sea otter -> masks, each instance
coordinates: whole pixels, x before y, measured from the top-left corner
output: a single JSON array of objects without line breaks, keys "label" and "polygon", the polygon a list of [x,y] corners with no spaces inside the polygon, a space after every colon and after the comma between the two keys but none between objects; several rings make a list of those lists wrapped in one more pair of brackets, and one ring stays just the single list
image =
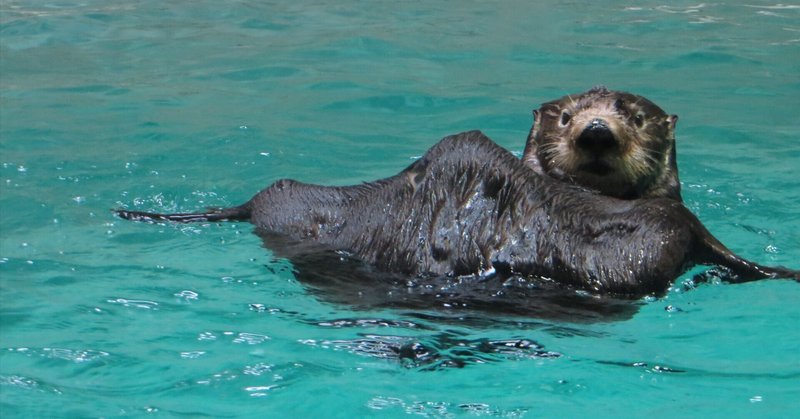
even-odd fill
[{"label": "sea otter", "polygon": [[540,174],[480,132],[471,131],[444,138],[418,160],[395,176],[361,185],[335,187],[312,185],[290,180],[277,181],[240,206],[194,214],[160,214],[116,209],[118,216],[133,220],[190,222],[199,221],[248,220],[262,237],[278,236],[288,242],[310,244],[323,249],[343,251],[381,271],[419,277],[477,275],[489,281],[516,276],[540,278],[546,282],[596,293],[632,297],[663,293],[676,277],[694,264],[720,265],[732,271],[731,283],[770,278],[800,278],[800,272],[781,267],[767,267],[739,258],[713,237],[682,203],[670,197],[624,200],[602,195]]},{"label": "sea otter", "polygon": [[674,132],[677,116],[667,114],[659,107],[644,97],[624,92],[611,91],[601,86],[580,94],[566,96],[543,104],[534,114],[534,122],[526,143],[522,159],[537,172],[592,189],[606,195],[624,199],[663,197],[681,200],[676,157]]}]

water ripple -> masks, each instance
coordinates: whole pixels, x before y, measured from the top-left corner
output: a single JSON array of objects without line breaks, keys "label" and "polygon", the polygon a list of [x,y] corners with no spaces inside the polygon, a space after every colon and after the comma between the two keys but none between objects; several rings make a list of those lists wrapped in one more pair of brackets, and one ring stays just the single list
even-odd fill
[{"label": "water ripple", "polygon": [[457,404],[447,402],[431,401],[406,401],[400,398],[384,396],[376,396],[369,400],[366,404],[368,408],[379,411],[401,410],[404,414],[427,417],[454,417],[465,414],[472,416],[484,416],[510,418],[519,418],[523,417],[527,414],[528,410],[523,408],[515,409],[502,409],[496,408],[489,404],[472,402]]},{"label": "water ripple", "polygon": [[646,362],[629,362],[631,363],[612,361],[596,361],[600,364],[611,365],[626,367],[632,367],[644,370],[645,372],[652,373],[684,373],[687,371],[672,367],[662,365],[654,364],[656,365],[651,365]]},{"label": "water ripple", "polygon": [[267,392],[279,387],[278,385],[270,385],[268,386],[257,386],[245,387],[245,391],[249,392],[251,397],[263,397],[267,395]]},{"label": "water ripple", "polygon": [[189,290],[183,290],[179,292],[174,294],[174,296],[175,296],[182,300],[187,302],[200,299],[199,298],[199,294],[196,292]]},{"label": "water ripple", "polygon": [[29,390],[50,393],[60,395],[64,393],[59,389],[50,385],[44,384],[37,380],[32,378],[20,375],[0,375],[0,386],[9,386]]},{"label": "water ripple", "polygon": [[259,334],[242,332],[233,340],[233,343],[242,343],[250,345],[255,345],[260,344],[270,339],[268,336]]},{"label": "water ripple", "polygon": [[461,368],[471,364],[479,364],[504,360],[544,359],[562,357],[559,353],[546,350],[540,345],[530,339],[504,339],[500,340],[478,339],[463,339],[448,333],[443,333],[431,338],[418,340],[414,337],[367,334],[355,339],[317,340],[310,339],[300,340],[303,344],[353,353],[357,355],[386,360],[398,360],[404,367],[431,370],[454,367]]},{"label": "water ripple", "polygon": [[114,298],[106,300],[108,303],[121,305],[124,307],[130,307],[142,309],[158,310],[159,303],[151,301],[145,300],[140,300],[121,298]]},{"label": "water ripple", "polygon": [[414,322],[403,320],[375,319],[337,319],[339,320],[320,321],[315,323],[319,326],[337,328],[360,328],[383,327],[399,328],[420,329],[425,329],[430,330],[430,328]]},{"label": "water ripple", "polygon": [[78,350],[65,348],[35,348],[19,347],[17,348],[7,348],[7,351],[22,354],[31,357],[39,357],[64,360],[76,363],[83,363],[96,361],[102,358],[108,357],[110,354],[107,352],[89,349],[82,349]]}]

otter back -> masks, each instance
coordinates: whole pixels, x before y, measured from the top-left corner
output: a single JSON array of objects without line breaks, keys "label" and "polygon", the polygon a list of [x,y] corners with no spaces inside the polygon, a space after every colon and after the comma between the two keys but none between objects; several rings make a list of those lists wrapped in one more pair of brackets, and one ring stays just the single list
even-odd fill
[{"label": "otter back", "polygon": [[[629,296],[663,292],[680,273],[695,263],[718,263],[733,269],[739,281],[781,276],[800,277],[797,271],[764,267],[739,259],[712,237],[681,203],[669,198],[622,200],[599,195],[539,174],[479,132],[472,131],[445,138],[412,165],[393,177],[356,186],[326,187],[282,179],[263,190],[246,203],[234,209],[190,216],[157,214],[158,220],[192,221],[222,214],[250,220],[264,234],[277,235],[347,252],[381,270],[409,275],[434,275],[533,276],[578,289]],[[153,218],[153,214],[125,211],[117,212],[124,218]]]}]

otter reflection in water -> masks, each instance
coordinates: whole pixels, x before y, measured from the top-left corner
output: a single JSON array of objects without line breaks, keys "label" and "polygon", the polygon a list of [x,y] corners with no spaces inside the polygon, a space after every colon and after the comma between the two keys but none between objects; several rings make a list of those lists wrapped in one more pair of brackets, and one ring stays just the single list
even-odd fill
[{"label": "otter reflection in water", "polygon": [[[721,265],[732,272],[727,281],[742,282],[768,278],[800,278],[800,272],[785,268],[764,266],[739,258],[714,238],[680,201],[670,198],[658,198],[623,200],[598,194],[538,173],[476,130],[444,138],[422,157],[400,173],[389,178],[355,186],[333,187],[313,185],[280,179],[238,207],[193,214],[163,214],[118,210],[119,217],[135,220],[190,222],[197,221],[244,220],[252,222],[263,237],[278,235],[302,246],[301,252],[342,251],[379,272],[389,272],[417,278],[474,275],[488,281],[504,281],[513,277],[536,278],[544,283],[595,293],[631,298],[663,293],[677,276],[695,264]],[[287,257],[298,258],[300,254],[288,248]]]}]

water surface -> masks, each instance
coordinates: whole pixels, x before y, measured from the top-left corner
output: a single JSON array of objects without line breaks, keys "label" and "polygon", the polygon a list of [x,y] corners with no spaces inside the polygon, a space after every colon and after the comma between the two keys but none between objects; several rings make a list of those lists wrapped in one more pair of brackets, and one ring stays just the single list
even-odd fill
[{"label": "water surface", "polygon": [[4,1],[0,18],[0,411],[4,417],[210,416],[355,417],[368,415],[448,417],[669,416],[785,417],[799,409],[800,285],[786,281],[766,281],[740,285],[706,284],[687,291],[682,284],[703,269],[686,272],[664,298],[639,301],[621,314],[597,319],[541,318],[450,306],[394,308],[343,301],[299,281],[288,262],[274,259],[248,224],[148,225],[119,221],[107,210],[118,205],[161,212],[238,204],[274,180],[286,177],[322,184],[352,184],[395,174],[444,135],[477,128],[518,154],[531,124],[531,111],[543,102],[599,84],[644,95],[678,116],[678,161],[686,203],[716,236],[742,256],[764,263],[800,267],[800,142],[800,5],[792,3],[596,2],[453,1],[433,2],[126,2]]}]

